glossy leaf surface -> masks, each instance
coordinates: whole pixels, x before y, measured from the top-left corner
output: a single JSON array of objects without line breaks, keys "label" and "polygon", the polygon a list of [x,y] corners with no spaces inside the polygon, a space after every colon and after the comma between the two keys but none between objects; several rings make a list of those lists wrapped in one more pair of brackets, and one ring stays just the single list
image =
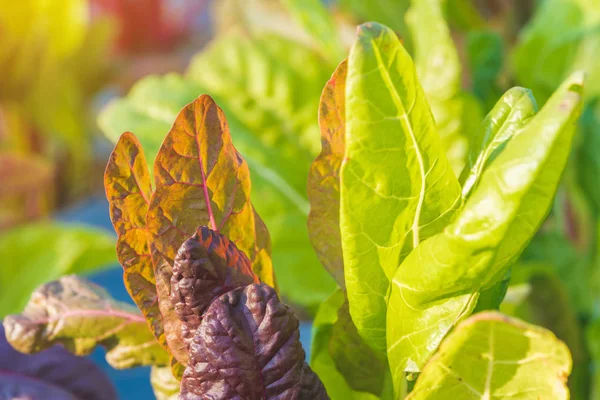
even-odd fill
[{"label": "glossy leaf surface", "polygon": [[502,150],[508,141],[523,128],[530,119],[537,111],[537,105],[531,91],[523,88],[515,87],[506,92],[495,105],[485,118],[477,135],[473,139],[467,159],[467,163],[460,177],[460,181],[462,185],[463,198],[467,198],[476,186],[485,168]]},{"label": "glossy leaf surface", "polygon": [[68,276],[46,284],[35,291],[22,314],[7,316],[4,321],[7,341],[18,351],[29,354],[44,350],[56,344],[60,344],[69,351],[79,356],[89,354],[99,345],[106,349],[106,359],[111,366],[119,369],[145,365],[165,365],[168,361],[168,355],[158,343],[148,328],[145,319],[136,308],[113,300],[104,289],[81,278],[74,276]]},{"label": "glossy leaf surface", "polygon": [[477,314],[458,325],[454,331],[443,341],[438,352],[431,359],[420,374],[415,386],[408,399],[412,400],[425,399],[497,399],[506,398],[543,399],[569,399],[569,392],[566,386],[566,381],[571,369],[571,360],[567,347],[548,330],[507,317],[495,312]]},{"label": "glossy leaf surface", "polygon": [[394,278],[388,311],[388,357],[397,389],[400,384],[398,380],[404,370],[417,371],[421,368],[450,329],[473,310],[480,291],[490,288],[503,279],[510,265],[521,253],[547,214],[568,157],[576,120],[581,108],[582,75],[576,74],[565,82],[543,109],[511,140],[484,172],[478,186],[453,221],[443,232],[424,241],[408,256],[398,270]]},{"label": "glossy leaf surface", "polygon": [[199,227],[196,233],[182,244],[177,253],[173,267],[173,274],[171,278],[171,301],[178,317],[182,322],[182,334],[185,341],[190,342],[199,326],[204,313],[214,299],[234,289],[253,283],[259,283],[258,277],[252,272],[251,263],[247,256],[237,248],[235,244],[222,235],[206,227]]},{"label": "glossy leaf surface", "polygon": [[460,201],[460,187],[445,156],[430,110],[419,82],[411,58],[400,43],[394,32],[378,24],[370,23],[359,26],[357,39],[350,53],[346,86],[346,147],[341,172],[341,205],[340,222],[346,284],[351,316],[360,334],[368,344],[381,353],[385,352],[386,328],[385,318],[390,282],[400,262],[421,241],[438,232],[447,224]]},{"label": "glossy leaf surface", "polygon": [[147,216],[147,227],[152,236],[151,241],[152,260],[154,265],[159,301],[167,343],[174,357],[185,366],[187,355],[181,336],[181,323],[174,311],[170,300],[172,269],[177,250],[196,230],[198,226],[205,225],[220,232],[236,243],[239,249],[248,255],[253,270],[263,282],[274,286],[274,279],[270,256],[270,240],[265,225],[255,212],[250,200],[250,178],[248,166],[232,144],[228,126],[222,111],[209,96],[203,95],[184,108],[177,117],[156,158],[154,172],[156,188],[151,201]]},{"label": "glossy leaf surface", "polygon": [[137,138],[131,132],[126,132],[120,138],[109,159],[104,177],[105,190],[110,207],[110,215],[115,231],[118,235],[117,246],[117,256],[124,270],[123,279],[126,287],[130,295],[147,320],[151,330],[162,345],[165,341],[159,308],[149,242],[150,237],[146,225],[146,216],[152,193],[152,179],[149,172],[143,150]]},{"label": "glossy leaf surface", "polygon": [[322,264],[334,278],[340,287],[345,287],[344,270],[340,231],[340,170],[345,150],[345,95],[347,67],[347,62],[343,61],[338,67],[326,85],[323,91],[319,108],[319,123],[321,130],[321,138],[322,150],[311,166],[308,178],[308,196],[311,208],[308,218],[308,229],[312,244],[316,251]]},{"label": "glossy leaf surface", "polygon": [[303,360],[305,355],[299,340],[298,321],[291,310],[280,302],[274,289],[264,284],[252,284],[245,287],[230,291],[214,301],[206,312],[200,327],[196,332],[191,348],[190,363],[181,382],[181,398],[188,399],[207,397],[216,397],[222,399],[263,399],[268,398],[329,399],[319,379]]}]

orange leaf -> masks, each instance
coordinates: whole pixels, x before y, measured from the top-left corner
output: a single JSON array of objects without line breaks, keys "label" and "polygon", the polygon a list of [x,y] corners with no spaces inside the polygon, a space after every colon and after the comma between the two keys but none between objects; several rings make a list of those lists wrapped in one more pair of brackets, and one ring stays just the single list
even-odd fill
[{"label": "orange leaf", "polygon": [[109,159],[105,173],[104,179],[106,195],[110,205],[110,216],[115,230],[118,236],[117,245],[117,256],[124,270],[124,281],[129,294],[145,316],[151,330],[159,342],[165,347],[165,342],[155,283],[154,270],[150,254],[149,237],[146,227],[146,217],[150,198],[152,194],[151,179],[140,143],[132,133],[126,132],[120,138]]},{"label": "orange leaf", "polygon": [[311,208],[308,220],[309,236],[321,262],[341,287],[345,287],[339,216],[340,212],[340,170],[345,150],[345,92],[347,68],[347,61],[343,61],[336,70],[326,85],[321,96],[319,110],[319,123],[321,132],[322,150],[311,166],[308,179],[308,196]]},{"label": "orange leaf", "polygon": [[182,338],[181,324],[169,299],[173,261],[180,245],[194,234],[198,226],[207,226],[229,238],[250,259],[253,270],[264,283],[275,286],[270,254],[270,240],[265,225],[255,212],[250,200],[250,176],[248,166],[232,144],[227,122],[222,111],[208,95],[202,95],[180,112],[155,159],[154,172],[156,183],[156,190],[152,198],[147,217],[147,225],[152,236],[151,247],[157,281],[157,288],[167,343],[172,353],[182,365],[187,365],[187,350]]}]

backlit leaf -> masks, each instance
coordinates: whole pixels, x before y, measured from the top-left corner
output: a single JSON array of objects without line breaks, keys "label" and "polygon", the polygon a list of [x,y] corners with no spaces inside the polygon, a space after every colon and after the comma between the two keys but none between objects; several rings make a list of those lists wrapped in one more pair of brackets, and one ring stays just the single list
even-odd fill
[{"label": "backlit leaf", "polygon": [[106,193],[110,206],[110,216],[115,230],[118,236],[117,245],[117,256],[124,270],[124,283],[130,295],[147,320],[151,330],[162,345],[165,341],[155,284],[154,271],[151,258],[149,242],[149,234],[146,228],[146,216],[152,192],[151,178],[140,143],[132,133],[126,132],[120,138],[109,159],[105,173],[104,180]]},{"label": "backlit leaf", "polygon": [[413,400],[426,399],[450,399],[454,400],[519,398],[528,399],[569,399],[569,392],[566,386],[566,381],[571,369],[571,358],[567,347],[548,330],[510,318],[496,312],[489,312],[475,315],[460,324],[442,343],[439,350],[421,372],[414,388],[407,399]]},{"label": "backlit leaf", "polygon": [[346,149],[341,171],[341,205],[340,222],[346,284],[351,316],[360,334],[371,347],[384,353],[386,340],[386,325],[385,316],[391,280],[404,257],[423,240],[440,231],[448,222],[460,202],[460,187],[445,156],[431,113],[411,59],[393,31],[378,24],[369,23],[359,26],[357,41],[350,52],[346,85]]},{"label": "backlit leaf", "polygon": [[34,292],[23,313],[16,315],[9,315],[4,320],[7,340],[16,349],[24,353],[36,353],[59,343],[69,351],[79,356],[89,354],[99,345],[106,349],[106,359],[111,366],[119,369],[145,365],[164,365],[168,363],[168,354],[158,343],[148,328],[145,319],[136,308],[112,299],[105,290],[94,284],[76,276],[67,276],[44,285]]},{"label": "backlit leaf", "polygon": [[[407,14],[407,23],[410,29],[413,42],[413,53],[418,76],[435,119],[438,133],[441,138],[448,159],[455,173],[459,174],[464,165],[470,138],[477,129],[481,111],[476,99],[469,94],[461,91],[462,70],[459,55],[442,12],[442,0],[412,0],[410,9]],[[422,21],[429,21],[425,25]]]},{"label": "backlit leaf", "polygon": [[321,130],[322,151],[312,164],[308,179],[308,196],[311,206],[311,210],[308,219],[309,236],[322,264],[341,287],[345,287],[343,259],[339,224],[340,218],[340,169],[344,155],[345,147],[345,97],[347,62],[343,61],[338,67],[324,89],[321,98],[319,109],[319,122]]},{"label": "backlit leaf", "polygon": [[196,232],[197,227],[205,225],[234,241],[250,260],[254,271],[262,281],[270,285],[275,285],[270,255],[270,240],[265,225],[255,212],[250,200],[250,178],[248,166],[232,144],[228,126],[222,111],[209,96],[203,95],[187,106],[181,111],[156,157],[154,172],[156,188],[151,201],[147,217],[147,226],[152,236],[151,245],[160,308],[167,342],[174,357],[185,366],[188,355],[181,337],[181,324],[170,301],[172,268],[176,253],[181,244]]},{"label": "backlit leaf", "polygon": [[484,171],[479,183],[452,223],[440,233],[422,242],[404,261],[394,277],[388,311],[388,355],[396,389],[400,384],[399,380],[405,370],[418,372],[449,330],[461,319],[471,313],[479,296],[479,291],[488,289],[503,279],[510,265],[521,253],[544,219],[550,207],[568,157],[575,126],[581,107],[582,74],[575,74],[561,86],[542,110],[534,116],[518,135],[513,136],[504,149]]},{"label": "backlit leaf", "polygon": [[537,105],[531,91],[523,88],[516,87],[511,89],[504,94],[485,118],[478,133],[473,139],[467,159],[467,163],[460,177],[460,181],[462,185],[463,198],[467,198],[477,184],[485,168],[502,150],[506,144],[530,119],[537,111]]}]

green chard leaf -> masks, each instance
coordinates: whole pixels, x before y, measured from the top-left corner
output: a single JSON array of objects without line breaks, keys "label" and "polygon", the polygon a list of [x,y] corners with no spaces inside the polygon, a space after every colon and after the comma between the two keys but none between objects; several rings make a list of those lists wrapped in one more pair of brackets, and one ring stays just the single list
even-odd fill
[{"label": "green chard leaf", "polygon": [[29,354],[38,352],[51,347],[56,344],[60,344],[72,353],[80,356],[89,354],[99,345],[106,349],[106,359],[111,366],[120,369],[144,365],[167,365],[170,356],[158,343],[148,328],[145,318],[133,306],[113,300],[104,289],[84,279],[73,276],[65,276],[56,281],[45,284],[33,292],[30,300],[22,314],[6,316],[3,323],[9,343],[20,352]]},{"label": "green chard leaf", "polygon": [[400,380],[405,370],[413,372],[419,371],[446,334],[458,321],[472,312],[478,299],[480,291],[491,288],[504,278],[511,264],[521,253],[544,219],[550,207],[569,154],[576,121],[581,110],[582,74],[575,74],[562,85],[539,113],[516,135],[508,143],[504,149],[484,171],[479,183],[463,207],[444,231],[422,242],[401,264],[394,277],[389,304],[387,325],[388,355],[396,390],[400,387]]},{"label": "green chard leaf", "polygon": [[381,397],[367,392],[360,392],[353,389],[345,377],[337,368],[333,358],[330,352],[330,345],[334,339],[333,334],[334,325],[337,325],[339,309],[345,304],[345,296],[342,290],[338,289],[324,302],[321,305],[313,322],[312,343],[310,366],[316,374],[317,373],[324,385],[330,398],[335,399],[362,400],[375,400]]},{"label": "green chard leaf", "polygon": [[341,9],[360,19],[358,22],[377,21],[389,27],[398,33],[405,41],[409,33],[405,21],[405,14],[408,9],[410,4],[410,0],[372,0],[367,2],[363,0],[337,0],[337,3]]},{"label": "green chard leaf", "polygon": [[466,199],[476,186],[487,165],[500,153],[511,138],[525,126],[537,111],[537,105],[531,91],[518,87],[509,90],[503,95],[483,121],[480,132],[473,140],[467,159],[467,163],[459,179],[462,186],[463,198]]},{"label": "green chard leaf", "polygon": [[183,365],[187,365],[188,353],[181,334],[181,322],[174,311],[170,298],[172,269],[176,253],[182,243],[194,234],[199,226],[208,226],[226,236],[238,246],[250,259],[253,270],[264,283],[275,286],[270,253],[270,240],[268,231],[250,202],[250,176],[248,166],[232,144],[228,124],[222,111],[208,95],[202,95],[180,112],[156,157],[154,171],[156,189],[151,200],[147,215],[147,228],[151,235],[150,244],[155,273],[159,307],[161,311],[167,343],[174,357]]},{"label": "green chard leaf", "polygon": [[130,295],[147,320],[151,330],[162,345],[166,345],[158,302],[149,242],[150,238],[146,225],[146,216],[152,193],[152,181],[141,145],[135,136],[129,132],[125,132],[120,138],[109,159],[104,178],[106,194],[109,202],[110,217],[118,237],[117,244],[117,256],[124,270],[124,284]]},{"label": "green chard leaf", "polygon": [[334,278],[340,287],[345,288],[343,256],[342,252],[340,226],[340,168],[343,160],[345,148],[345,104],[347,61],[343,61],[338,67],[326,85],[323,91],[319,108],[319,122],[321,129],[321,135],[322,151],[312,164],[308,178],[308,186],[307,190],[311,208],[308,218],[308,230],[311,241],[321,262],[326,269]]},{"label": "green chard leaf", "polygon": [[114,236],[105,231],[86,226],[47,222],[37,222],[12,229],[0,235],[0,254],[2,254],[2,266],[0,270],[0,320],[7,314],[20,312],[28,301],[29,296],[39,285],[68,274],[86,274],[109,266],[115,263]]},{"label": "green chard leaf", "polygon": [[[584,335],[563,283],[553,271],[552,266],[544,263],[525,263],[519,262],[512,267],[511,285],[507,290],[516,292],[517,296],[510,296],[509,300],[521,297],[518,301],[507,301],[501,305],[500,311],[504,313],[550,330],[568,346],[573,360],[573,368],[568,384],[573,398],[584,398],[587,390],[587,374],[590,361],[584,343]],[[519,292],[524,294],[519,296]]]},{"label": "green chard leaf", "polygon": [[385,27],[372,22],[359,27],[357,40],[350,52],[346,85],[346,148],[341,170],[340,221],[346,286],[352,318],[360,334],[370,346],[383,354],[386,346],[386,311],[391,280],[404,257],[423,240],[439,232],[449,221],[460,202],[460,186],[446,159],[429,107],[417,78],[415,68],[410,57],[394,33]]},{"label": "green chard leaf", "polygon": [[555,399],[569,399],[569,391],[565,385],[572,364],[568,348],[548,330],[510,318],[496,312],[478,313],[459,324],[453,332],[443,341],[438,351],[431,359],[420,374],[413,390],[407,398],[411,400],[430,399],[451,399],[455,400],[516,398]]},{"label": "green chard leaf", "polygon": [[[442,12],[440,0],[412,0],[412,5],[407,15],[407,22],[410,29],[414,48],[413,53],[418,76],[435,119],[438,132],[450,164],[457,175],[464,166],[470,138],[474,136],[478,128],[477,124],[481,119],[481,108],[476,99],[471,95],[461,90],[462,73],[459,55]],[[429,21],[425,25],[422,21]]]}]

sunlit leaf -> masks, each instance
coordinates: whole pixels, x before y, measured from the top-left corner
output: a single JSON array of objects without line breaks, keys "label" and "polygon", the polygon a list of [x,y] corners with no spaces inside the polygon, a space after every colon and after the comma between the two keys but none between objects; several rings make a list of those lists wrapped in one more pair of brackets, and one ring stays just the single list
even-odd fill
[{"label": "sunlit leaf", "polygon": [[308,219],[308,229],[312,244],[316,251],[322,264],[341,287],[345,287],[342,250],[340,232],[340,169],[344,155],[345,147],[345,96],[347,63],[345,60],[336,70],[323,91],[319,108],[319,122],[321,129],[321,136],[322,150],[311,166],[308,178],[308,195],[311,206],[311,210]]},{"label": "sunlit leaf", "polygon": [[[388,355],[393,377],[397,380],[405,370],[418,372],[449,330],[460,320],[472,311],[479,296],[479,291],[489,289],[503,279],[511,263],[515,261],[540,226],[548,212],[569,154],[576,121],[581,109],[582,74],[574,74],[557,91],[542,110],[534,116],[518,135],[513,136],[504,149],[484,171],[479,184],[455,218],[442,232],[422,242],[404,261],[394,277],[388,311]],[[399,387],[400,382],[395,381],[395,388]]]},{"label": "sunlit leaf", "polygon": [[99,345],[106,349],[106,358],[109,364],[115,368],[129,368],[142,365],[165,365],[168,361],[168,354],[158,343],[148,328],[145,319],[136,308],[112,299],[104,289],[76,276],[67,276],[46,284],[34,291],[28,304],[22,314],[7,316],[4,320],[7,340],[16,349],[24,353],[36,353],[59,343],[75,355],[88,355]]},{"label": "sunlit leaf", "polygon": [[174,357],[185,366],[188,355],[181,337],[181,323],[174,311],[169,297],[173,263],[179,246],[195,232],[198,226],[205,225],[221,233],[233,241],[250,259],[253,270],[262,281],[270,285],[275,285],[270,255],[270,241],[267,229],[250,202],[250,176],[248,166],[233,146],[224,114],[209,96],[203,95],[187,106],[180,112],[171,130],[166,137],[155,161],[154,173],[156,188],[151,200],[147,216],[147,227],[152,236],[151,243],[152,260],[154,264],[158,298],[167,342]]},{"label": "sunlit leaf", "polygon": [[106,193],[110,206],[110,216],[115,230],[118,236],[117,245],[117,256],[124,270],[123,278],[126,287],[131,297],[147,319],[150,329],[162,345],[165,341],[156,291],[156,287],[149,243],[149,234],[146,228],[146,216],[152,192],[151,178],[142,148],[136,137],[131,132],[126,132],[120,138],[109,159],[105,173],[104,180]]},{"label": "sunlit leaf", "polygon": [[386,309],[391,280],[404,257],[423,240],[437,233],[445,226],[460,203],[460,186],[446,159],[431,113],[411,59],[393,31],[378,24],[369,23],[360,26],[357,40],[350,52],[346,85],[346,148],[341,171],[340,222],[346,284],[351,316],[360,334],[370,346],[383,353],[386,346]]},{"label": "sunlit leaf", "polygon": [[460,324],[442,343],[439,350],[421,372],[414,388],[407,399],[413,400],[424,399],[453,399],[453,400],[510,398],[545,399],[569,400],[569,392],[565,384],[572,364],[568,348],[548,330],[507,317],[495,312],[489,312],[475,315]]},{"label": "sunlit leaf", "polygon": [[466,199],[476,186],[485,168],[503,149],[508,142],[533,116],[537,111],[537,105],[531,91],[523,88],[515,87],[506,92],[497,102],[494,107],[485,118],[477,135],[473,138],[466,165],[460,177],[463,196]]}]

